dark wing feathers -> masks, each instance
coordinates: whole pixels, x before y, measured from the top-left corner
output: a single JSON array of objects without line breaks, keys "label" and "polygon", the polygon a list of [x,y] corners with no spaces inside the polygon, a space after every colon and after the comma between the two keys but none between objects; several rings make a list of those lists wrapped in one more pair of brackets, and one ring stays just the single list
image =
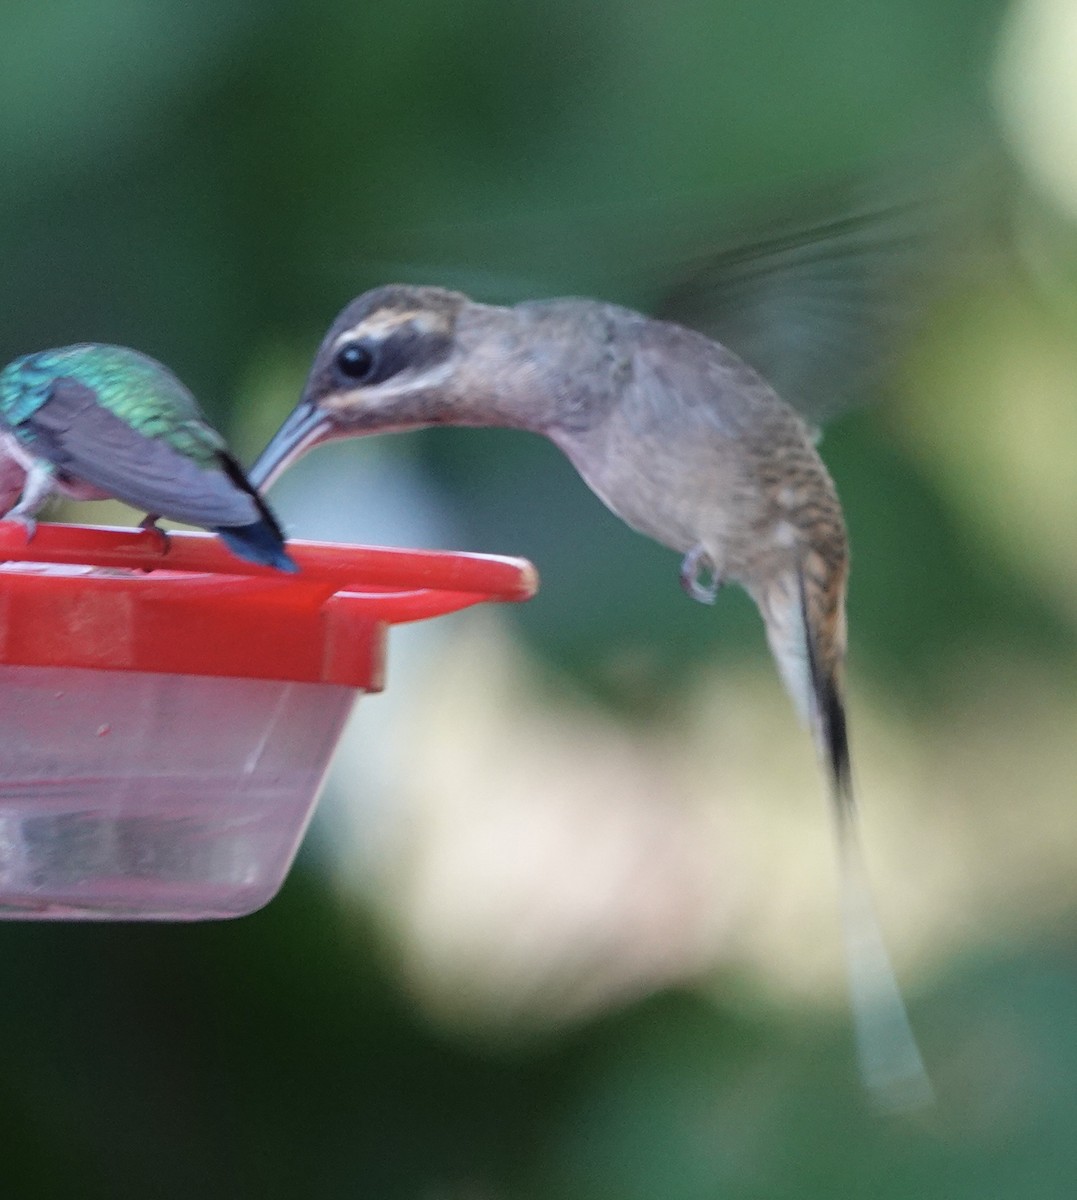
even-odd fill
[{"label": "dark wing feathers", "polygon": [[239,463],[228,452],[221,452],[220,457],[221,468],[237,488],[247,494],[254,503],[261,518],[282,542],[286,539],[275,515],[248,479]]},{"label": "dark wing feathers", "polygon": [[97,402],[94,390],[68,378],[56,381],[48,398],[20,428],[32,436],[32,450],[48,460],[65,476],[89,484],[141,510],[183,523],[206,527],[250,525],[268,516],[262,501],[236,481],[237,464],[221,455],[220,469],[203,466],[186,457],[161,438],[148,438]]}]

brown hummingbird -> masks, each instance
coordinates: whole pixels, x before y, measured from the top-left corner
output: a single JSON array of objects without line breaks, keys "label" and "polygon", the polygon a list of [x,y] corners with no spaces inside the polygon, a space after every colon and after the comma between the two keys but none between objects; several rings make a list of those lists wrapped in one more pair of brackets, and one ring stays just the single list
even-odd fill
[{"label": "brown hummingbird", "polygon": [[733,581],[747,590],[762,614],[771,651],[799,714],[810,728],[829,783],[840,855],[842,912],[859,1059],[867,1085],[887,1106],[904,1107],[929,1099],[930,1087],[872,907],[859,848],[842,685],[846,643],[847,537],[835,486],[816,449],[817,434],[752,368],[719,343],[695,331],[612,304],[572,298],[493,307],[437,287],[385,286],[358,296],[334,321],[316,354],[302,398],[258,460],[249,477],[261,489],[304,452],[327,440],[440,425],[509,427],[543,434],[561,448],[596,495],[631,527],[682,554],[681,581],[692,599],[712,603],[719,587]]}]

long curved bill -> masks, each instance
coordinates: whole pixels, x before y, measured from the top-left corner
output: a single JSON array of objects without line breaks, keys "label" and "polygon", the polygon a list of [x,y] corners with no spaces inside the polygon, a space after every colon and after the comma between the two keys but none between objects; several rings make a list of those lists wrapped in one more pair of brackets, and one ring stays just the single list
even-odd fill
[{"label": "long curved bill", "polygon": [[334,428],[332,420],[308,401],[301,401],[278,430],[251,469],[248,476],[252,484],[261,491],[269,488],[281,473],[317,444],[330,438]]}]

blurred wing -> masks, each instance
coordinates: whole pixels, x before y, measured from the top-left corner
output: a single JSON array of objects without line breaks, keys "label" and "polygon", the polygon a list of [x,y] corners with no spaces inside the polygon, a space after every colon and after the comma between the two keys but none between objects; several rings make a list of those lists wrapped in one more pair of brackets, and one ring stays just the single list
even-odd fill
[{"label": "blurred wing", "polygon": [[67,378],[55,382],[48,398],[20,428],[33,436],[32,449],[74,480],[85,482],[139,509],[183,523],[209,527],[245,525],[262,519],[262,507],[221,468],[200,466],[161,438],[146,437],[97,402],[94,390]]},{"label": "blurred wing", "polygon": [[815,422],[876,399],[881,383],[946,293],[981,268],[999,242],[1002,176],[997,166],[975,166],[968,177],[915,191],[908,185],[859,187],[799,206],[799,212],[777,217],[698,259],[658,302],[656,315],[699,330],[729,347],[759,371],[781,396]]},{"label": "blurred wing", "polygon": [[692,329],[646,321],[634,332],[631,376],[624,385],[622,410],[634,423],[634,433],[641,437],[661,435],[672,411],[680,412],[684,436],[691,437],[693,428],[706,440],[715,433],[729,442],[758,434],[761,428],[775,429],[775,424],[803,427],[802,419],[790,412],[789,406],[777,402],[774,388],[760,373],[726,345],[713,342]]}]

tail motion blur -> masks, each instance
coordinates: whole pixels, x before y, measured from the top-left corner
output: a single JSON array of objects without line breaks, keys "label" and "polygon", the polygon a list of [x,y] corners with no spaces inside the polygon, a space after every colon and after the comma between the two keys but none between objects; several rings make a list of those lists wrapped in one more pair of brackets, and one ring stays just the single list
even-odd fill
[{"label": "tail motion blur", "polygon": [[[794,632],[792,645],[771,644],[779,664],[791,657],[793,669],[781,669],[787,685],[806,684],[793,698],[806,715],[827,782],[835,831],[839,878],[839,899],[856,1046],[862,1076],[877,1101],[886,1109],[899,1110],[921,1106],[933,1100],[932,1089],[907,1013],[872,901],[859,833],[841,678],[845,637],[843,578],[838,591],[830,588],[802,562],[797,570],[789,615]],[[768,636],[772,626],[768,613]]]}]

